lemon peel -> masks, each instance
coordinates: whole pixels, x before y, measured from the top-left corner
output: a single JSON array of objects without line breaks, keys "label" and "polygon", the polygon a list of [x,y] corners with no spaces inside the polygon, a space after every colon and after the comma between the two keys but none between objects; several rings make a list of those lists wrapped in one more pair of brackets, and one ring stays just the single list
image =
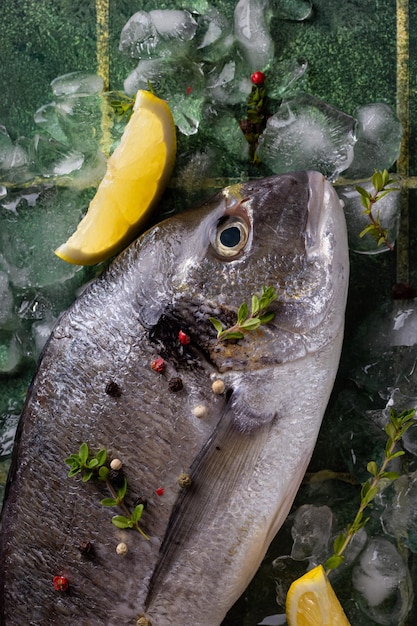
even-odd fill
[{"label": "lemon peel", "polygon": [[103,261],[119,252],[134,239],[149,217],[150,213],[164,190],[172,173],[176,154],[176,133],[172,114],[167,103],[148,91],[138,90],[136,97],[133,112],[119,144],[107,161],[107,169],[85,216],[69,239],[54,251],[57,256],[70,263],[80,265],[92,265]]},{"label": "lemon peel", "polygon": [[319,565],[308,572],[293,582],[288,591],[286,602],[286,613],[288,626],[350,626],[349,622],[337,597],[327,577],[322,565]]}]

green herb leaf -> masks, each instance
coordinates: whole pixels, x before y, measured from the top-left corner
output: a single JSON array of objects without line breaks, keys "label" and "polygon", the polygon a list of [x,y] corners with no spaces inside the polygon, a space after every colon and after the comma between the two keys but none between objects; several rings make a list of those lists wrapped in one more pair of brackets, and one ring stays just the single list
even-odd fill
[{"label": "green herb leaf", "polygon": [[364,496],[363,494],[362,500],[363,504],[367,505],[374,499],[378,492],[378,488],[379,487],[375,486],[373,487],[369,487],[366,492]]},{"label": "green herb leaf", "polygon": [[384,472],[380,474],[380,477],[383,478],[390,480],[396,480],[401,475],[397,472]]},{"label": "green herb leaf", "polygon": [[272,287],[267,288],[263,286],[262,294],[260,299],[259,306],[260,310],[265,310],[276,298],[277,297]]},{"label": "green herb leaf", "polygon": [[100,467],[98,474],[100,479],[105,481],[108,480],[109,474],[109,469],[106,467],[104,466]]},{"label": "green herb leaf", "polygon": [[129,528],[133,528],[133,523],[130,519],[125,516],[119,515],[112,517],[112,523],[117,527],[121,529]]},{"label": "green herb leaf", "polygon": [[73,465],[74,463],[79,464],[79,455],[77,454],[71,454],[65,461],[66,464]]},{"label": "green herb leaf", "polygon": [[118,489],[117,494],[119,500],[123,501],[124,498],[126,494],[127,488],[127,481],[126,477],[124,477],[122,486]]},{"label": "green herb leaf", "polygon": [[93,475],[93,471],[88,471],[83,475],[82,480],[83,482],[87,482],[91,479]]},{"label": "green herb leaf", "polygon": [[253,296],[252,294],[251,313],[252,316],[256,316],[259,311],[260,307],[260,302],[258,296],[254,294]]},{"label": "green herb leaf", "polygon": [[215,318],[211,317],[210,316],[209,320],[213,325],[217,332],[220,333],[224,330],[224,328],[221,322]]},{"label": "green herb leaf", "polygon": [[68,473],[68,477],[72,477],[81,471],[81,468],[79,467],[75,467],[77,468],[72,468]]},{"label": "green herb leaf", "polygon": [[249,317],[249,307],[245,302],[240,305],[237,315],[237,322],[229,328],[224,328],[221,322],[215,318],[208,318],[218,332],[217,338],[229,340],[233,339],[237,340],[243,338],[245,332],[256,330],[262,324],[267,323],[272,320],[274,316],[274,312],[264,312],[273,300],[277,298],[273,287],[262,286],[261,296],[254,294],[251,299],[251,313]]},{"label": "green herb leaf", "polygon": [[378,472],[378,467],[375,461],[369,461],[367,465],[367,471],[374,476],[376,476]]},{"label": "green herb leaf", "polygon": [[333,545],[334,552],[337,553],[342,548],[344,544],[346,539],[346,535],[344,534],[339,534],[335,539]]},{"label": "green herb leaf", "polygon": [[222,334],[221,336],[226,339],[241,339],[245,336],[244,335],[242,332],[236,331],[230,331],[225,330]]},{"label": "green herb leaf", "polygon": [[364,237],[367,233],[374,235],[374,234],[378,234],[378,231],[377,230],[373,224],[370,224],[364,228],[360,233],[359,236],[360,238]]},{"label": "green herb leaf", "polygon": [[98,465],[101,466],[106,462],[107,456],[107,452],[105,449],[101,449],[96,455],[96,458],[98,462]]},{"label": "green herb leaf", "polygon": [[247,330],[251,330],[251,331],[255,330],[260,326],[261,322],[259,318],[249,318],[244,322],[240,325],[241,329]]},{"label": "green herb leaf", "polygon": [[360,186],[355,186],[355,190],[363,197],[367,198],[371,198],[371,195],[367,190]]},{"label": "green herb leaf", "polygon": [[325,562],[325,566],[328,570],[332,570],[337,568],[338,567],[342,564],[344,560],[344,556],[342,555],[338,555],[334,554]]},{"label": "green herb leaf", "polygon": [[259,321],[260,319],[261,324],[266,324],[273,320],[275,316],[275,314],[274,312],[270,312],[259,316]]},{"label": "green herb leaf", "polygon": [[384,186],[383,182],[384,178],[383,177],[383,173],[380,171],[375,171],[372,177],[372,182],[374,189],[378,192],[382,190]]},{"label": "green herb leaf", "polygon": [[109,497],[101,500],[100,502],[103,506],[110,507],[117,506],[118,503],[116,499]]},{"label": "green herb leaf", "polygon": [[247,319],[249,311],[248,310],[248,306],[245,302],[240,305],[240,306],[238,310],[238,325],[242,325],[245,320]]},{"label": "green herb leaf", "polygon": [[87,461],[89,453],[88,446],[86,442],[82,443],[79,449],[79,456],[81,463],[85,465]]},{"label": "green herb leaf", "polygon": [[388,455],[390,456],[386,457],[390,459],[388,460],[391,460],[398,457],[402,456],[406,453],[402,450],[400,450],[394,453]]},{"label": "green herb leaf", "polygon": [[138,505],[134,508],[134,509],[131,516],[131,518],[136,524],[141,518],[143,513],[144,505],[142,504]]},{"label": "green herb leaf", "polygon": [[397,435],[397,429],[395,425],[391,422],[388,422],[385,427],[385,431],[389,438],[393,440],[394,441]]}]

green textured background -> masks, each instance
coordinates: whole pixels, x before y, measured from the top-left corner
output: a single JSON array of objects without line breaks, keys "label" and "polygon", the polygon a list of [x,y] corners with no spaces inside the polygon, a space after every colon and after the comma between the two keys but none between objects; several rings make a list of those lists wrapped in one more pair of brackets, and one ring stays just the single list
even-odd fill
[{"label": "green textured background", "polygon": [[[397,103],[397,42],[396,19],[397,3],[393,0],[314,0],[314,16],[305,23],[272,20],[272,27],[278,58],[306,58],[309,65],[307,87],[310,92],[350,114],[360,105],[378,101],[385,102],[395,108]],[[23,135],[31,135],[34,129],[33,113],[51,98],[50,82],[59,75],[78,70],[96,71],[96,13],[94,0],[0,0],[0,86],[0,124],[5,126],[13,139]],[[396,254],[385,254],[372,257],[352,256],[352,277],[347,316],[346,343],[350,339],[358,324],[375,308],[389,298],[399,270],[404,275],[404,268],[397,269]],[[409,140],[406,148],[409,153],[409,195],[404,195],[410,214],[409,237],[406,227],[400,242],[410,268],[410,275],[404,277],[415,283],[417,225],[415,220],[417,160],[417,2],[411,2],[409,8],[410,55],[409,78]],[[173,7],[173,3],[153,1],[110,0],[110,89],[122,89],[123,80],[136,63],[118,52],[120,30],[132,14],[141,9]],[[227,626],[254,626],[264,615],[276,612],[273,585],[263,585],[262,579],[256,578],[245,595],[231,612],[226,621]],[[17,377],[0,380],[1,401],[12,399],[21,402],[32,373],[30,369]],[[213,0],[212,4],[220,8],[230,17],[236,2]],[[323,452],[319,443],[311,468],[320,469]],[[192,8],[196,4],[175,2],[177,8]],[[409,618],[409,625],[417,623],[417,610]],[[285,546],[286,536],[280,540]],[[337,467],[337,458],[331,461]],[[266,574],[271,569],[267,563]],[[275,555],[280,547],[276,544]]]}]

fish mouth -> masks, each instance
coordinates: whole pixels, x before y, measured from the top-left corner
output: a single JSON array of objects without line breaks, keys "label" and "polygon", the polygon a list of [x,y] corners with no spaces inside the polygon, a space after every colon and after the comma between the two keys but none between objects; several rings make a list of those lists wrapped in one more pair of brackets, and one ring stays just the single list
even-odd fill
[{"label": "fish mouth", "polygon": [[309,258],[318,251],[322,242],[322,233],[328,220],[331,209],[332,202],[336,193],[331,185],[322,174],[316,171],[308,171],[309,198],[308,203],[308,215],[305,233],[306,247]]}]

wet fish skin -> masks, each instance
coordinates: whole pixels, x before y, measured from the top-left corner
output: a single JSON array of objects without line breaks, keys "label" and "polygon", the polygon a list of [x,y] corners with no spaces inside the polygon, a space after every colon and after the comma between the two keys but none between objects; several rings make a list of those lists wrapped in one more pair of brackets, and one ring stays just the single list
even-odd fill
[{"label": "wet fish skin", "polygon": [[[153,626],[191,623],[197,626],[216,626],[247,585],[288,512],[310,458],[333,383],[341,348],[348,273],[345,221],[337,196],[329,184],[317,172],[298,172],[228,188],[198,210],[176,216],[151,229],[115,260],[106,273],[93,283],[60,320],[44,352],[21,417],[2,517],[0,587],[2,624],[134,624],[138,616],[146,613]],[[107,495],[102,485],[68,478],[64,459],[85,440],[95,451],[103,447],[122,460],[129,485],[128,505],[141,495],[149,499],[142,526],[152,539],[145,541],[134,530],[120,531],[110,523],[114,511],[100,506],[100,499]],[[238,306],[264,285],[273,286],[278,294],[274,320],[235,344],[217,341],[209,316],[233,323]],[[249,237],[243,249],[225,259],[216,238],[220,229],[237,226]],[[67,593],[57,593],[51,583],[56,574],[65,574],[71,584]],[[157,355],[166,359],[167,371],[161,376],[148,366]],[[210,388],[214,376],[223,378],[228,392],[218,397]],[[192,476],[192,487],[181,491],[176,478],[186,469]],[[174,376],[182,377],[184,388],[175,394],[168,390],[168,380]],[[206,419],[196,419],[192,409],[200,403],[209,408]],[[119,398],[105,392],[108,381],[116,381],[122,392]],[[90,540],[94,551],[87,558],[79,552],[80,542]],[[117,556],[114,546],[123,539],[128,545],[128,555]],[[179,328],[188,333],[192,341],[186,347],[178,342]],[[154,491],[161,486],[166,490],[160,498]]]}]

